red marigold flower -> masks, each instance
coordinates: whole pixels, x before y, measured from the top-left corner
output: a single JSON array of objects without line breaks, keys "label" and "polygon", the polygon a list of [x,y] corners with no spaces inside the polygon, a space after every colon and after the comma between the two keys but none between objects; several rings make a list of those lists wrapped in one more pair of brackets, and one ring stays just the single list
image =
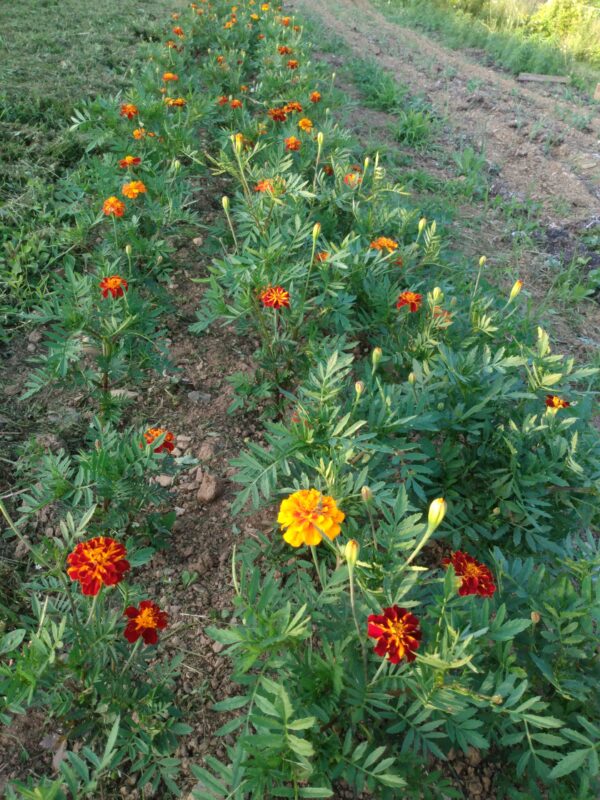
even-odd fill
[{"label": "red marigold flower", "polygon": [[291,18],[286,16],[281,18],[281,23],[284,27],[288,27],[290,25],[291,19]]},{"label": "red marigold flower", "polygon": [[292,59],[287,62],[287,67],[292,70],[296,70],[299,66],[299,62],[296,60]]},{"label": "red marigold flower", "polygon": [[360,174],[356,172],[352,172],[345,175],[343,180],[346,185],[352,188],[356,188],[361,182],[362,178]]},{"label": "red marigold flower", "polygon": [[314,103],[317,103],[321,101],[321,93],[318,91],[313,91],[310,95],[310,101]]},{"label": "red marigold flower", "polygon": [[260,40],[266,39],[265,38],[265,34],[261,34],[263,33],[259,34],[258,34],[257,38]]},{"label": "red marigold flower", "polygon": [[285,108],[272,108],[267,111],[269,117],[274,121],[281,122],[285,122],[287,119],[287,114]]},{"label": "red marigold flower", "polygon": [[234,109],[241,108],[243,104],[241,100],[237,99],[232,99],[229,104],[230,104],[230,107]]},{"label": "red marigold flower", "polygon": [[163,428],[150,428],[144,433],[144,437],[146,444],[151,445],[155,442],[155,440],[164,435],[163,443],[153,450],[156,453],[160,453],[164,451],[171,452],[175,449],[175,437],[173,433]]},{"label": "red marigold flower", "polygon": [[485,565],[478,562],[471,556],[461,551],[456,551],[448,558],[442,559],[442,564],[447,568],[451,563],[456,575],[462,579],[459,589],[459,595],[464,596],[478,594],[483,597],[491,597],[496,590],[492,573]]},{"label": "red marigold flower", "polygon": [[103,298],[107,298],[110,293],[113,299],[115,299],[123,296],[125,291],[128,289],[128,283],[123,277],[116,275],[105,277],[99,284]]},{"label": "red marigold flower", "polygon": [[138,108],[133,104],[129,103],[125,103],[120,105],[120,116],[130,119],[138,115]]},{"label": "red marigold flower", "polygon": [[165,103],[170,107],[174,107],[181,108],[186,105],[186,100],[180,97],[176,98],[165,97]]},{"label": "red marigold flower", "polygon": [[229,103],[229,99],[227,96],[223,95],[218,98],[217,103],[221,106],[227,105]]},{"label": "red marigold flower", "polygon": [[173,33],[177,36],[183,39],[185,35],[183,29],[179,26],[175,26],[172,30]]},{"label": "red marigold flower", "polygon": [[111,196],[103,202],[103,213],[107,216],[111,216],[122,217],[125,211],[125,205],[120,199],[115,196]]},{"label": "red marigold flower", "polygon": [[174,73],[170,72],[164,72],[162,78],[163,82],[177,81],[179,80],[178,75]]},{"label": "red marigold flower", "polygon": [[155,645],[158,641],[158,630],[163,630],[167,627],[168,621],[168,615],[156,604],[148,600],[140,602],[139,609],[131,605],[125,609],[124,614],[129,620],[124,631],[124,636],[130,643],[134,643],[141,637],[146,645]]},{"label": "red marigold flower", "polygon": [[273,189],[274,189],[272,181],[269,179],[264,179],[260,181],[255,185],[255,191],[260,192],[264,192],[273,193]]},{"label": "red marigold flower", "polygon": [[419,619],[404,608],[394,605],[383,609],[383,613],[379,615],[368,615],[368,636],[378,640],[373,652],[382,657],[387,657],[391,664],[396,664],[405,658],[409,662],[414,661],[416,657],[415,652],[419,647],[422,634],[419,625]]},{"label": "red marigold flower", "polygon": [[278,47],[278,51],[280,55],[291,55],[293,51],[292,50],[289,46],[281,45],[279,46]]},{"label": "red marigold flower", "polygon": [[417,312],[422,302],[422,295],[411,291],[403,291],[400,295],[396,304],[397,309],[405,306],[409,307],[410,312]]},{"label": "red marigold flower", "polygon": [[323,167],[323,171],[324,171],[326,175],[331,176],[334,174],[334,170],[332,166],[326,163]]},{"label": "red marigold flower", "polygon": [[376,250],[380,251],[385,250],[389,253],[398,248],[398,242],[390,238],[381,236],[377,238],[370,243],[370,248]]},{"label": "red marigold flower", "polygon": [[289,292],[279,285],[274,287],[268,287],[261,292],[260,299],[264,306],[273,308],[277,310],[284,307],[290,307],[290,296]]},{"label": "red marigold flower", "polygon": [[112,586],[118,584],[130,568],[130,564],[126,559],[127,552],[125,547],[110,537],[99,536],[78,544],[67,558],[68,567],[67,572],[71,580],[79,580],[83,595],[96,596],[103,586]]},{"label": "red marigold flower", "polygon": [[294,112],[301,113],[303,110],[302,106],[298,101],[293,101],[287,104],[282,108],[286,113],[290,113]]},{"label": "red marigold flower", "polygon": [[301,143],[299,139],[293,135],[289,137],[285,138],[286,149],[292,151],[297,151],[301,148]]},{"label": "red marigold flower", "polygon": [[301,118],[298,123],[298,127],[305,132],[310,132],[313,127],[313,122],[308,118]]},{"label": "red marigold flower", "polygon": [[136,199],[139,194],[146,193],[147,191],[145,184],[142,181],[136,180],[130,182],[123,185],[122,190],[122,194],[126,197],[130,199]]},{"label": "red marigold flower", "polygon": [[294,32],[300,32],[301,28],[299,25],[294,25],[293,28]]},{"label": "red marigold flower", "polygon": [[556,413],[559,409],[566,408],[570,407],[571,403],[555,395],[547,394],[545,400],[545,404],[548,410],[552,413]]},{"label": "red marigold flower", "polygon": [[119,167],[124,168],[128,168],[132,167],[137,166],[141,163],[141,157],[135,157],[130,155],[126,155],[123,159],[119,160]]}]

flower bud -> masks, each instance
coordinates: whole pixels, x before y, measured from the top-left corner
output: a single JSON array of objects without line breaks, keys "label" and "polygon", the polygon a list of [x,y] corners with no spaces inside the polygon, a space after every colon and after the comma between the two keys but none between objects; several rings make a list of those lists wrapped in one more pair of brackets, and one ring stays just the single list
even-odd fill
[{"label": "flower bud", "polygon": [[366,172],[369,166],[370,162],[370,158],[368,157],[367,156],[364,160],[363,167],[363,172]]},{"label": "flower bud", "polygon": [[355,391],[357,396],[360,397],[362,393],[363,393],[365,389],[365,384],[361,381],[357,381],[355,384]]},{"label": "flower bud", "polygon": [[312,236],[313,240],[316,241],[321,231],[321,224],[317,222],[313,227]]},{"label": "flower bud", "polygon": [[373,367],[376,367],[380,361],[382,357],[382,349],[379,347],[375,347],[372,353],[372,361]]},{"label": "flower bud", "polygon": [[432,294],[432,298],[434,305],[439,305],[443,300],[443,293],[440,287],[435,287],[433,290]]},{"label": "flower bud", "polygon": [[127,256],[130,257],[132,253],[132,248],[130,244],[127,244],[125,247],[125,251]]},{"label": "flower bud", "polygon": [[501,705],[503,702],[503,698],[500,694],[496,694],[492,696],[491,701],[496,705]]},{"label": "flower bud", "polygon": [[497,507],[497,506],[492,509],[492,512],[494,515],[498,515],[502,512],[501,511],[500,507]]},{"label": "flower bud", "polygon": [[352,539],[346,543],[344,550],[344,556],[347,562],[350,569],[354,567],[358,559],[360,548],[359,544],[356,540]]},{"label": "flower bud", "polygon": [[244,139],[243,134],[237,133],[231,137],[234,147],[236,154],[241,154]]},{"label": "flower bud", "polygon": [[363,486],[361,489],[361,496],[363,501],[368,504],[372,501],[373,497],[373,493],[371,489],[367,486]]},{"label": "flower bud", "polygon": [[317,135],[317,142],[319,149],[323,146],[324,140],[324,135],[322,131],[319,131]]},{"label": "flower bud", "polygon": [[174,159],[172,163],[172,168],[174,172],[175,172],[179,171],[181,167],[181,163],[178,159]]},{"label": "flower bud", "polygon": [[418,231],[419,235],[421,234],[426,226],[427,222],[426,218],[422,217],[419,221],[418,226]]},{"label": "flower bud", "polygon": [[428,528],[429,532],[435,531],[439,526],[445,517],[447,509],[447,502],[442,498],[437,498],[430,503],[428,514]]},{"label": "flower bud", "polygon": [[414,385],[416,381],[416,376],[414,372],[410,372],[408,376],[408,380],[411,385]]},{"label": "flower bud", "polygon": [[222,201],[221,200],[224,211],[228,213],[229,207],[229,199],[227,196],[223,196]]},{"label": "flower bud", "polygon": [[512,288],[510,293],[508,302],[511,302],[518,296],[522,289],[523,285],[523,281],[517,280],[514,284]]},{"label": "flower bud", "polygon": [[531,620],[534,625],[539,623],[541,619],[541,615],[536,611],[532,611],[530,616]]},{"label": "flower bud", "polygon": [[481,256],[479,260],[479,265],[482,269],[484,267],[487,261],[487,259],[485,256]]}]

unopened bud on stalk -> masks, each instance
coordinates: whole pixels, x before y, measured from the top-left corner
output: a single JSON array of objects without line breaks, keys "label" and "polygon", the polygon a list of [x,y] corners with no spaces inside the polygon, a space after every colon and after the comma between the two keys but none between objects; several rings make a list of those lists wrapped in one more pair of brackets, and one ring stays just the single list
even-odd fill
[{"label": "unopened bud on stalk", "polygon": [[414,372],[410,372],[408,376],[408,380],[411,385],[414,385],[416,381],[416,376]]},{"label": "unopened bud on stalk", "polygon": [[496,705],[501,705],[503,702],[503,697],[497,694],[492,696],[491,701]]},{"label": "unopened bud on stalk", "polygon": [[174,172],[175,172],[179,171],[181,167],[181,163],[178,159],[174,159],[172,163],[172,168]]},{"label": "unopened bud on stalk", "polygon": [[222,206],[226,213],[227,211],[228,213],[230,202],[229,204],[229,199],[227,196],[223,196],[222,199]]},{"label": "unopened bud on stalk", "polygon": [[514,284],[512,288],[510,293],[508,302],[511,302],[518,296],[522,289],[523,285],[523,281],[517,280]]},{"label": "unopened bud on stalk", "polygon": [[242,133],[237,133],[231,137],[234,145],[234,149],[237,155],[241,154],[243,143],[244,138]]},{"label": "unopened bud on stalk", "polygon": [[430,503],[428,514],[428,532],[431,533],[437,529],[442,522],[446,514],[447,508],[447,502],[442,498],[437,498]]},{"label": "unopened bud on stalk", "polygon": [[372,361],[373,367],[376,367],[380,361],[382,357],[382,349],[379,347],[375,347],[372,353]]},{"label": "unopened bud on stalk", "polygon": [[427,222],[426,218],[421,218],[418,224],[418,231],[419,235],[421,234],[426,226]]},{"label": "unopened bud on stalk", "polygon": [[485,256],[481,256],[479,260],[479,265],[482,269],[484,267],[487,261],[487,257]]},{"label": "unopened bud on stalk", "polygon": [[125,247],[125,251],[127,256],[130,257],[132,253],[132,248],[130,244],[127,244]]},{"label": "unopened bud on stalk", "polygon": [[355,384],[355,391],[358,397],[360,397],[364,391],[365,387],[365,384],[361,381],[357,381]]},{"label": "unopened bud on stalk", "polygon": [[370,159],[371,158],[367,157],[364,159],[363,168],[363,172],[366,172],[370,164]]},{"label": "unopened bud on stalk", "polygon": [[433,302],[435,305],[439,305],[442,301],[443,299],[443,295],[442,290],[438,287],[433,288],[432,297]]},{"label": "unopened bud on stalk", "polygon": [[530,616],[533,624],[537,624],[539,623],[541,619],[541,615],[536,611],[532,611]]},{"label": "unopened bud on stalk", "polygon": [[371,489],[367,486],[363,486],[361,489],[361,494],[362,500],[366,503],[370,503],[373,498],[373,493]]},{"label": "unopened bud on stalk", "polygon": [[349,569],[353,569],[358,559],[360,548],[359,544],[356,540],[352,539],[346,543],[344,550],[344,556],[348,564]]},{"label": "unopened bud on stalk", "polygon": [[321,224],[317,222],[313,227],[312,233],[312,237],[315,242],[321,231]]},{"label": "unopened bud on stalk", "polygon": [[324,140],[324,135],[322,131],[319,131],[317,135],[317,142],[319,149],[323,146]]}]

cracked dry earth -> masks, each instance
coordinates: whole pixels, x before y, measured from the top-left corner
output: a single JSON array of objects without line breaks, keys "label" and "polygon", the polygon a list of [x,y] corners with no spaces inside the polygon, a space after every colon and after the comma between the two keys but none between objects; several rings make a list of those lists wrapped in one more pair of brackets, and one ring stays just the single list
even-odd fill
[{"label": "cracked dry earth", "polygon": [[[416,95],[424,94],[435,112],[448,120],[455,134],[472,142],[498,167],[507,191],[517,197],[530,198],[541,203],[546,223],[564,225],[565,216],[576,222],[600,216],[600,118],[597,114],[589,119],[583,130],[579,130],[572,124],[583,112],[580,105],[557,95],[557,90],[550,84],[525,85],[508,75],[478,63],[463,53],[447,49],[423,35],[390,21],[366,0],[338,0],[334,3],[324,3],[319,0],[293,0],[292,7],[316,20],[330,33],[342,39],[358,57],[374,59]],[[555,205],[559,198],[569,211],[556,212]]]}]

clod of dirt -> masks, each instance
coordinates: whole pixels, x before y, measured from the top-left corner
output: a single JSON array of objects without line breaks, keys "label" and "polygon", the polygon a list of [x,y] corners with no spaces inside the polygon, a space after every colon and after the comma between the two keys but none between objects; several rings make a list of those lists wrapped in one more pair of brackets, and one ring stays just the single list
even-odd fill
[{"label": "clod of dirt", "polygon": [[202,503],[209,503],[215,500],[218,496],[220,492],[220,487],[216,478],[208,472],[203,472],[201,482],[197,494],[198,501]]}]

